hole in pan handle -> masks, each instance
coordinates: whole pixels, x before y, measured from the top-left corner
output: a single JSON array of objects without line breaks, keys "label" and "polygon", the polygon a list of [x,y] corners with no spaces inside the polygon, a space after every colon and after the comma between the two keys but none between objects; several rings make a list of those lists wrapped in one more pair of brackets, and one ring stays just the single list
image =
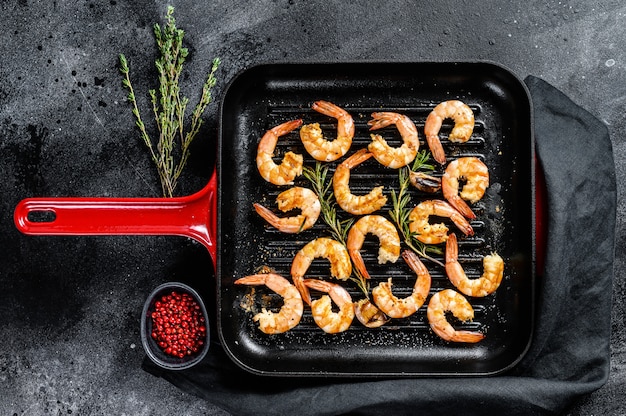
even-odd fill
[{"label": "hole in pan handle", "polygon": [[216,237],[217,209],[217,176],[215,171],[206,186],[196,193],[188,196],[172,198],[108,198],[104,197],[86,198],[81,197],[39,198],[28,198],[19,202],[14,211],[14,222],[19,231],[27,235],[173,235],[190,237],[204,245],[208,250],[215,268],[217,257]]}]

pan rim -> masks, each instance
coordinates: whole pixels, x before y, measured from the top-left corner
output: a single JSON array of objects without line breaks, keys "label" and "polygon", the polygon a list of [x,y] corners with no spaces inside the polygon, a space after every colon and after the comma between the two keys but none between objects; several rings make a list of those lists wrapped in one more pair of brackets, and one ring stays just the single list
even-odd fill
[{"label": "pan rim", "polygon": [[[218,333],[220,341],[230,359],[243,369],[254,374],[270,376],[309,376],[358,377],[427,377],[456,376],[469,377],[498,375],[509,371],[518,365],[531,347],[534,336],[536,314],[535,310],[536,298],[536,247],[535,243],[536,233],[536,202],[535,197],[536,177],[536,163],[535,158],[531,157],[529,162],[531,175],[530,181],[531,195],[531,227],[530,237],[533,242],[530,246],[531,267],[529,300],[531,304],[529,331],[526,343],[518,356],[507,365],[491,371],[464,372],[438,372],[434,371],[422,372],[403,372],[399,371],[385,372],[377,371],[363,372],[327,371],[274,371],[253,366],[248,364],[239,358],[236,352],[231,349],[230,342],[223,332],[222,321],[224,313],[222,301],[222,273],[221,254],[223,250],[221,234],[223,223],[222,186],[218,186],[218,216],[217,248],[218,252],[217,271],[217,302]],[[524,82],[514,73],[505,66],[490,60],[460,60],[451,62],[441,61],[399,61],[395,62],[368,60],[366,61],[332,62],[262,62],[240,70],[228,84],[222,96],[219,109],[219,135],[217,163],[217,167],[220,184],[226,183],[222,163],[222,140],[224,132],[223,120],[225,115],[225,103],[231,90],[243,76],[251,72],[265,70],[278,67],[309,67],[313,66],[334,67],[361,65],[389,65],[396,66],[431,65],[435,66],[444,65],[478,65],[496,68],[506,73],[515,80],[525,95],[525,102],[528,106],[528,126],[530,153],[534,156],[535,148],[534,131],[533,127],[534,119],[530,94]]]}]

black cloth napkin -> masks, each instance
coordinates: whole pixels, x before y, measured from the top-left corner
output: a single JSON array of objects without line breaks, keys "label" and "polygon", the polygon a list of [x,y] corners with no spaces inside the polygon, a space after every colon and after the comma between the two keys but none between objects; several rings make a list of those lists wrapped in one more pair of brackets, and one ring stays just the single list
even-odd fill
[{"label": "black cloth napkin", "polygon": [[264,377],[247,373],[231,361],[217,342],[212,344],[206,358],[195,367],[181,372],[161,371],[146,358],[144,369],[169,381],[183,390],[203,398],[235,415],[283,414],[314,415],[369,415],[380,414],[407,415],[421,414],[436,415],[553,415],[562,413],[576,398],[600,388],[608,378],[610,355],[609,348],[616,209],[616,180],[611,144],[606,126],[542,79],[530,76],[524,79],[532,97],[537,157],[544,173],[547,193],[547,241],[544,273],[538,279],[539,297],[535,332],[530,350],[516,367],[505,375],[477,378],[355,379]]}]

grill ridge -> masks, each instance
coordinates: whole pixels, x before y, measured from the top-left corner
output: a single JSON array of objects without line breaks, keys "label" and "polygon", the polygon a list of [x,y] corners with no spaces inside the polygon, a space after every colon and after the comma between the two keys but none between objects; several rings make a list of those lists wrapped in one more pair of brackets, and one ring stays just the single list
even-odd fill
[{"label": "grill ridge", "polygon": [[[320,218],[314,227],[296,236],[283,234],[266,224],[264,231],[268,236],[266,245],[272,254],[266,259],[267,265],[279,273],[289,277],[293,257],[299,249],[314,238],[329,236],[328,228]],[[378,241],[368,235],[361,251],[366,265],[371,275],[370,289],[392,277],[394,294],[399,297],[409,296],[416,277],[401,258],[394,264],[378,265],[377,260]],[[366,147],[371,141],[367,123],[372,112],[381,111],[397,112],[409,116],[416,125],[420,140],[420,149],[427,149],[423,131],[425,119],[435,105],[422,104],[408,107],[344,107],[353,117],[355,125],[355,135],[348,156],[358,149]],[[384,167],[372,158],[351,172],[350,187],[353,194],[366,194],[375,186],[384,186],[384,192],[388,197],[388,203],[376,213],[391,219],[388,211],[392,209],[390,194],[392,188],[398,193],[398,170]],[[485,123],[481,118],[482,110],[481,105],[469,103],[475,115],[474,133],[468,142],[460,144],[452,143],[446,139],[453,122],[444,121],[440,134],[442,144],[446,150],[448,162],[460,157],[475,156],[484,159]],[[267,107],[267,129],[292,119],[303,118],[303,124],[319,123],[325,138],[331,141],[336,133],[336,121],[307,107],[271,105]],[[425,263],[431,275],[432,283],[430,293],[423,307],[410,317],[396,320],[384,326],[397,331],[408,330],[429,331],[425,313],[426,305],[431,295],[443,289],[453,288],[442,267],[427,259]],[[483,235],[484,224],[481,220],[470,221],[475,232],[474,236],[459,238],[459,262],[467,269],[466,274],[471,278],[478,278],[482,272],[482,255],[468,255],[465,251],[480,252],[487,247]],[[304,165],[313,167],[316,162],[305,150],[300,140],[299,134],[297,130],[279,138],[275,153],[277,163],[285,152],[292,151],[304,155]],[[474,308],[476,318],[470,323],[454,323],[460,329],[476,330],[481,326],[486,307],[483,300],[468,299]],[[308,270],[306,278],[319,278],[336,282],[330,275],[328,260],[315,259]],[[267,186],[258,201],[277,212],[275,205],[276,196],[287,188]],[[301,333],[319,331],[310,314],[310,309],[305,308],[303,320],[289,332]],[[402,141],[393,125],[376,131],[395,147]],[[413,206],[427,199],[444,199],[442,193],[429,194],[410,188]],[[354,299],[360,299],[365,295],[349,280],[344,285]],[[445,222],[451,232],[461,234],[449,219],[431,218],[431,222]],[[344,157],[335,162],[328,163],[328,181]],[[311,187],[306,178],[300,177],[294,181],[297,186]],[[361,331],[369,329],[354,323],[347,331]],[[482,210],[480,202],[471,207],[480,218]],[[349,218],[350,215],[336,206],[340,218]],[[440,178],[444,170],[439,166],[432,175]],[[432,256],[441,263],[445,262],[443,254]],[[440,246],[442,254],[446,244]],[[292,212],[279,215],[293,215]],[[280,304],[280,299],[273,299]]]}]

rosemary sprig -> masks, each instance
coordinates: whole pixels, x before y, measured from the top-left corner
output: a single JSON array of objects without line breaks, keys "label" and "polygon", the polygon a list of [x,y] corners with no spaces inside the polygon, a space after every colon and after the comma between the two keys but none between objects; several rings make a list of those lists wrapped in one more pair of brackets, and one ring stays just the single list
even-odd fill
[{"label": "rosemary sprig", "polygon": [[413,172],[422,171],[432,172],[435,170],[435,166],[431,163],[428,163],[431,157],[431,153],[425,150],[419,151],[414,160],[411,169]]},{"label": "rosemary sprig", "polygon": [[441,254],[441,250],[437,247],[425,244],[416,239],[416,233],[410,231],[410,222],[409,218],[411,210],[408,206],[411,200],[408,190],[410,182],[409,169],[413,171],[422,170],[434,170],[434,166],[427,163],[430,158],[430,153],[422,149],[418,154],[411,168],[405,167],[399,169],[399,190],[397,194],[392,188],[391,195],[393,208],[389,212],[390,216],[397,226],[407,246],[417,254],[434,262],[444,267],[442,263],[428,254],[430,253]]},{"label": "rosemary sprig", "polygon": [[346,246],[347,234],[355,219],[351,218],[341,221],[337,215],[336,204],[333,193],[330,189],[332,185],[332,179],[327,182],[328,166],[322,166],[321,162],[316,162],[315,169],[305,166],[303,168],[303,175],[312,185],[314,191],[317,195],[321,206],[321,215],[323,220],[330,228],[331,235],[338,241]]},{"label": "rosemary sprig", "polygon": [[[315,169],[305,166],[303,168],[303,175],[312,185],[314,191],[317,195],[321,206],[321,216],[324,222],[329,226],[332,237],[347,247],[347,233],[355,221],[355,217],[344,220],[340,220],[337,214],[336,205],[333,193],[330,189],[332,185],[332,180],[327,181],[328,171],[328,166],[322,166],[321,162],[316,162]],[[369,289],[367,281],[356,268],[353,267],[353,271],[356,276],[349,278],[355,282],[364,295],[368,298]]]},{"label": "rosemary sprig", "polygon": [[169,5],[166,16],[166,25],[162,28],[158,24],[154,24],[154,35],[160,55],[155,64],[158,73],[159,87],[158,91],[153,89],[149,91],[153,114],[158,132],[158,139],[155,144],[149,134],[146,126],[141,117],[134,90],[130,80],[128,60],[120,53],[120,71],[123,76],[122,84],[128,91],[128,100],[132,106],[132,111],[142,138],[149,150],[151,157],[157,168],[164,197],[173,197],[177,182],[188,160],[191,144],[198,133],[203,122],[202,115],[212,99],[211,91],[217,80],[215,75],[220,63],[219,57],[213,60],[211,69],[203,86],[201,96],[189,120],[189,129],[185,132],[185,115],[189,99],[181,95],[179,83],[184,64],[189,50],[183,46],[184,31],[177,28],[173,14],[175,8]]},{"label": "rosemary sprig", "polygon": [[361,274],[358,269],[357,269],[353,267],[353,271],[356,276],[357,277],[351,277],[350,280],[351,280],[356,283],[356,284],[361,291],[365,296],[365,297],[369,299],[369,285],[367,280]]}]

